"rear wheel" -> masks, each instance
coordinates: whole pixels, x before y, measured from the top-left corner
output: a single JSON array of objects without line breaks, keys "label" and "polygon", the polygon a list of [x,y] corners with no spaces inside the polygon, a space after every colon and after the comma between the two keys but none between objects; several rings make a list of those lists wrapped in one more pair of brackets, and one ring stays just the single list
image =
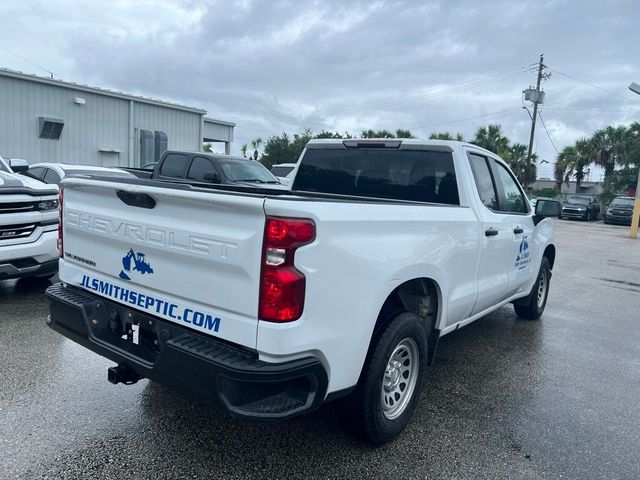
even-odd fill
[{"label": "rear wheel", "polygon": [[389,441],[401,433],[411,419],[423,385],[427,363],[428,334],[420,318],[412,313],[401,313],[392,319],[381,334],[363,370],[359,384],[351,399],[351,413],[357,424],[359,432],[368,442],[378,445]]},{"label": "rear wheel", "polygon": [[516,314],[520,317],[532,320],[538,320],[544,311],[546,304],[549,290],[551,274],[550,264],[547,258],[543,256],[537,280],[530,293],[522,303],[513,304]]}]

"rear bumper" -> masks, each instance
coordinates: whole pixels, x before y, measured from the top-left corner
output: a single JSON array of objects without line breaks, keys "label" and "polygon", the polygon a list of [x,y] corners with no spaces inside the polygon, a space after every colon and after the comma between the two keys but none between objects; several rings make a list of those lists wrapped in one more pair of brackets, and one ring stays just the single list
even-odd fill
[{"label": "rear bumper", "polygon": [[[46,294],[50,302],[51,314],[47,322],[51,328],[79,344],[123,366],[141,376],[169,386],[195,399],[219,403],[234,416],[263,420],[290,418],[321,406],[326,394],[328,379],[326,371],[317,358],[307,357],[281,363],[269,363],[259,360],[256,353],[190,330],[186,328],[110,301],[80,289],[56,284],[47,289]],[[131,329],[137,329],[137,344],[125,336]]]}]

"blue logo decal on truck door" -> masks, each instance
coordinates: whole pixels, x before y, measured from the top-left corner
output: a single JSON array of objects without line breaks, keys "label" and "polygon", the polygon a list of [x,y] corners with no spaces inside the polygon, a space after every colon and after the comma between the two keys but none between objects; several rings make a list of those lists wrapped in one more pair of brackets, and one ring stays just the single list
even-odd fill
[{"label": "blue logo decal on truck door", "polygon": [[132,270],[138,272],[143,275],[146,274],[153,274],[154,271],[150,264],[146,260],[146,255],[141,252],[135,252],[131,248],[128,253],[122,258],[122,262],[123,268],[120,272],[119,277],[124,280],[131,280],[130,274]]},{"label": "blue logo decal on truck door", "polygon": [[530,253],[528,249],[528,242],[527,235],[524,235],[521,241],[519,248],[519,252],[517,256],[515,264],[516,268],[520,270],[524,269],[530,260]]}]

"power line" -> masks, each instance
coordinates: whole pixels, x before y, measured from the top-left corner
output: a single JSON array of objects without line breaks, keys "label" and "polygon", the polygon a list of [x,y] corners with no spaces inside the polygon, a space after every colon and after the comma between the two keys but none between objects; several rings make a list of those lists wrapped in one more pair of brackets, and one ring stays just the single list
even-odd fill
[{"label": "power line", "polygon": [[525,72],[530,71],[532,67],[529,65],[497,73],[484,75],[468,81],[439,91],[421,94],[415,94],[403,95],[370,101],[344,108],[339,107],[337,108],[328,107],[315,110],[308,115],[353,113],[374,108],[378,108],[394,106],[410,102],[432,98],[468,89],[487,85],[495,83],[516,73]]},{"label": "power line", "polygon": [[540,117],[541,122],[543,127],[550,142],[553,147],[558,154],[560,153],[557,148],[552,139],[545,124],[545,123],[541,114],[541,112],[537,112]]},{"label": "power line", "polygon": [[638,103],[637,101],[618,94],[612,91],[606,89],[599,86],[580,79],[547,66],[548,69],[556,73],[573,80],[586,85],[604,92],[623,100],[628,101],[634,103]]},{"label": "power line", "polygon": [[[612,110],[593,108],[566,107],[561,107],[545,106],[544,109],[555,110],[578,111],[592,112],[607,113],[628,113],[630,110]],[[635,107],[630,107],[633,108]]]},{"label": "power line", "polygon": [[48,73],[49,73],[52,80],[54,77],[53,72],[34,62],[23,56],[4,47],[0,46],[0,49],[5,51],[35,66]]},{"label": "power line", "polygon": [[492,116],[513,111],[520,109],[522,107],[517,107],[498,111],[480,115],[453,120],[442,122],[425,125],[419,126],[409,127],[409,130],[414,130],[433,127],[438,126],[455,123],[458,123],[470,120]]}]

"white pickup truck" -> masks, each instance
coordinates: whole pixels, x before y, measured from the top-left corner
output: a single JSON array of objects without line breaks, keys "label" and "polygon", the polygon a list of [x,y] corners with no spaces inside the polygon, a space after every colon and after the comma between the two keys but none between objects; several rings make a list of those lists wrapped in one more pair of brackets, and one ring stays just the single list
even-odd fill
[{"label": "white pickup truck", "polygon": [[50,326],[70,339],[119,364],[108,371],[110,382],[132,383],[145,377],[206,400],[219,401],[230,413],[244,418],[283,419],[314,409],[327,400],[344,396],[366,441],[382,444],[400,433],[411,418],[439,338],[510,302],[519,316],[538,320],[545,307],[556,251],[552,218],[560,214],[558,202],[539,200],[534,213],[517,181],[500,157],[473,145],[458,142],[405,140],[320,140],[310,142],[299,160],[291,191],[246,187],[174,184],[147,180],[70,179],[63,181],[60,277],[63,282],[47,289],[51,305]]},{"label": "white pickup truck", "polygon": [[[17,162],[6,161],[0,156],[0,280],[25,277],[51,277],[57,272],[58,266],[57,234],[58,226],[58,188],[13,172],[10,165]],[[29,168],[24,160],[24,169]]]}]

